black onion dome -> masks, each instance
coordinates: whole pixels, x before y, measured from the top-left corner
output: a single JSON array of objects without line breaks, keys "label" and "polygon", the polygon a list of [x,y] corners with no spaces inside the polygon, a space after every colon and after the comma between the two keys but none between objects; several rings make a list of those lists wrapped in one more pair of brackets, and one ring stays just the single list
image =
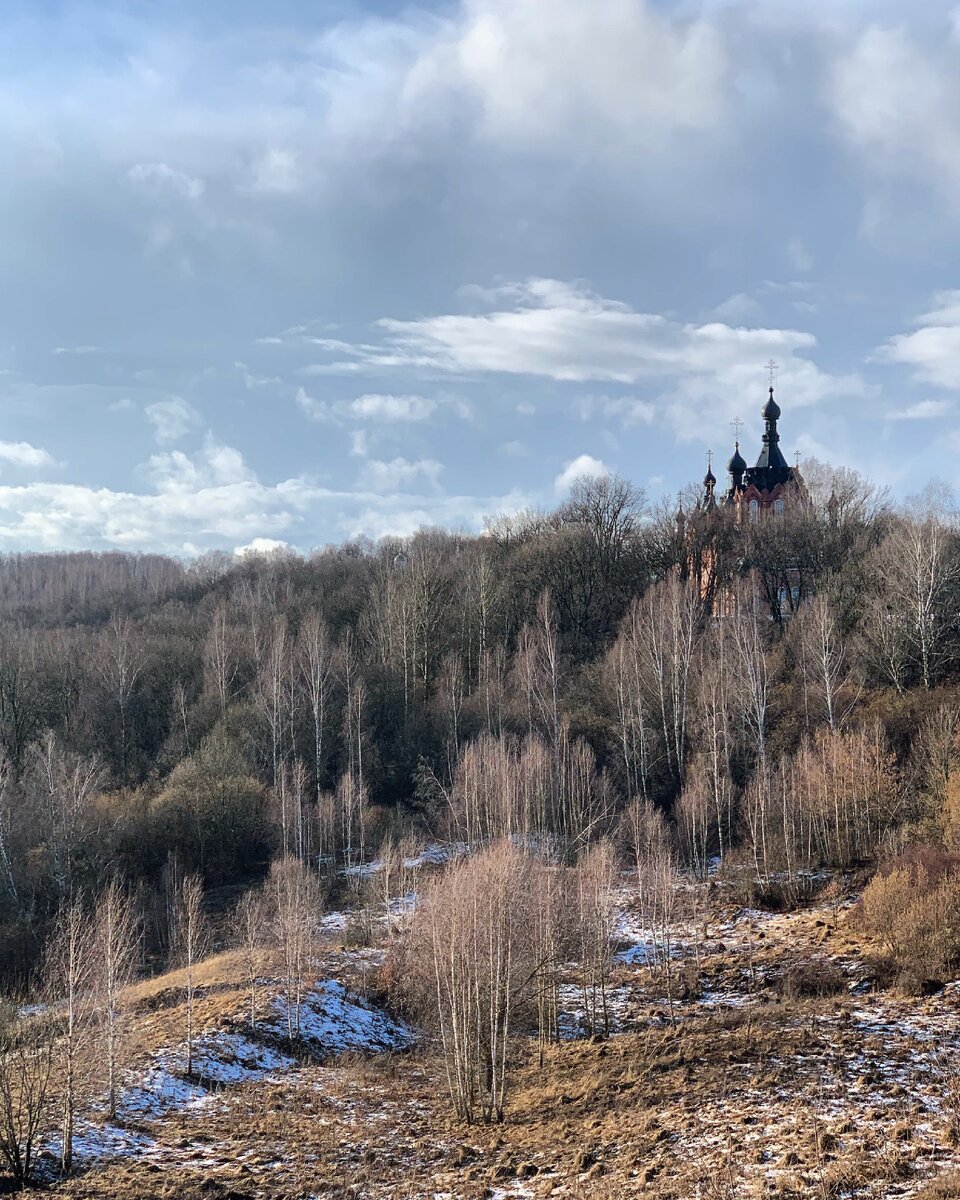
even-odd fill
[{"label": "black onion dome", "polygon": [[772,386],[769,392],[769,398],[762,410],[762,417],[766,422],[776,421],[781,417],[781,410],[774,398]]},{"label": "black onion dome", "polygon": [[704,486],[709,487],[716,484],[717,481],[712,471],[712,468],[708,467],[708,470],[704,478]]},{"label": "black onion dome", "polygon": [[727,465],[728,470],[732,475],[741,474],[746,471],[747,467],[746,461],[740,453],[739,448],[739,443],[737,443],[734,454],[730,459]]}]

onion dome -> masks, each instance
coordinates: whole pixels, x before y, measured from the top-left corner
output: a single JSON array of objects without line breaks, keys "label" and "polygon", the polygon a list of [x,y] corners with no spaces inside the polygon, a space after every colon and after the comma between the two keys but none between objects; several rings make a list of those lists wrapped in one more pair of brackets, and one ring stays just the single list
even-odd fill
[{"label": "onion dome", "polygon": [[731,475],[741,475],[747,470],[747,462],[740,453],[739,446],[739,441],[735,445],[735,452],[728,462],[727,468]]},{"label": "onion dome", "polygon": [[775,422],[781,417],[781,410],[774,398],[774,390],[772,385],[769,390],[769,398],[762,410],[762,417],[767,422]]},{"label": "onion dome", "polygon": [[711,488],[716,485],[717,480],[712,471],[712,467],[708,466],[708,470],[703,481],[705,488]]}]

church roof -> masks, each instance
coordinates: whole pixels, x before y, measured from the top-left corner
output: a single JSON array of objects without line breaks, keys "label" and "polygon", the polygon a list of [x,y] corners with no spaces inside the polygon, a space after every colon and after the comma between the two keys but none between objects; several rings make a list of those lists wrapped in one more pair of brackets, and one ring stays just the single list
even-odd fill
[{"label": "church roof", "polygon": [[774,397],[774,389],[771,384],[769,391],[769,397],[761,412],[765,425],[761,451],[755,465],[746,472],[746,482],[755,486],[762,491],[770,491],[779,484],[784,484],[793,478],[793,472],[780,450],[777,423],[782,412]]}]

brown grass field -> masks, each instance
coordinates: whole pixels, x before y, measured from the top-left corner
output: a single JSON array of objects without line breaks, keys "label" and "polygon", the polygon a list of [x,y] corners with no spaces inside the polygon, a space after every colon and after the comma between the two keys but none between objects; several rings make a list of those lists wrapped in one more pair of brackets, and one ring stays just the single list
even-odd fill
[{"label": "brown grass field", "polygon": [[[530,1042],[518,1038],[507,1120],[499,1127],[464,1127],[449,1116],[440,1061],[428,1045],[409,1052],[314,1062],[212,1092],[203,1104],[139,1124],[144,1146],[134,1154],[92,1161],[83,1173],[54,1189],[62,1197],[239,1200],[321,1197],[375,1200],[506,1200],[511,1197],[647,1197],[663,1200],[916,1197],[920,1200],[960,1199],[960,991],[951,986],[921,998],[875,987],[872,950],[859,936],[850,909],[818,903],[799,913],[775,915],[718,908],[707,930],[701,960],[678,965],[675,987],[688,997],[668,1005],[663,982],[642,966],[618,965],[612,990],[619,1031],[608,1039],[571,1040],[550,1049],[541,1070]],[[177,1041],[182,1020],[178,977],[170,974],[135,986],[130,997],[139,1014],[138,1056]],[[237,959],[226,953],[204,964],[197,1024],[207,1030],[242,1028],[244,1000]],[[358,990],[377,973],[378,953],[331,947],[318,964],[318,978],[337,977]]]}]

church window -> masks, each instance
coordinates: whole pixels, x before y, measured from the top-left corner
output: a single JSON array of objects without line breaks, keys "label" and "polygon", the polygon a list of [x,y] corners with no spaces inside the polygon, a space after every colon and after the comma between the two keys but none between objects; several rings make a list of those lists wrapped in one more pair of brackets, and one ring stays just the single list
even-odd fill
[{"label": "church window", "polygon": [[752,499],[749,503],[749,519],[750,523],[756,523],[759,516],[759,505],[757,499]]},{"label": "church window", "polygon": [[782,519],[784,512],[784,503],[782,499],[778,498],[774,503],[774,512],[776,520]]}]

